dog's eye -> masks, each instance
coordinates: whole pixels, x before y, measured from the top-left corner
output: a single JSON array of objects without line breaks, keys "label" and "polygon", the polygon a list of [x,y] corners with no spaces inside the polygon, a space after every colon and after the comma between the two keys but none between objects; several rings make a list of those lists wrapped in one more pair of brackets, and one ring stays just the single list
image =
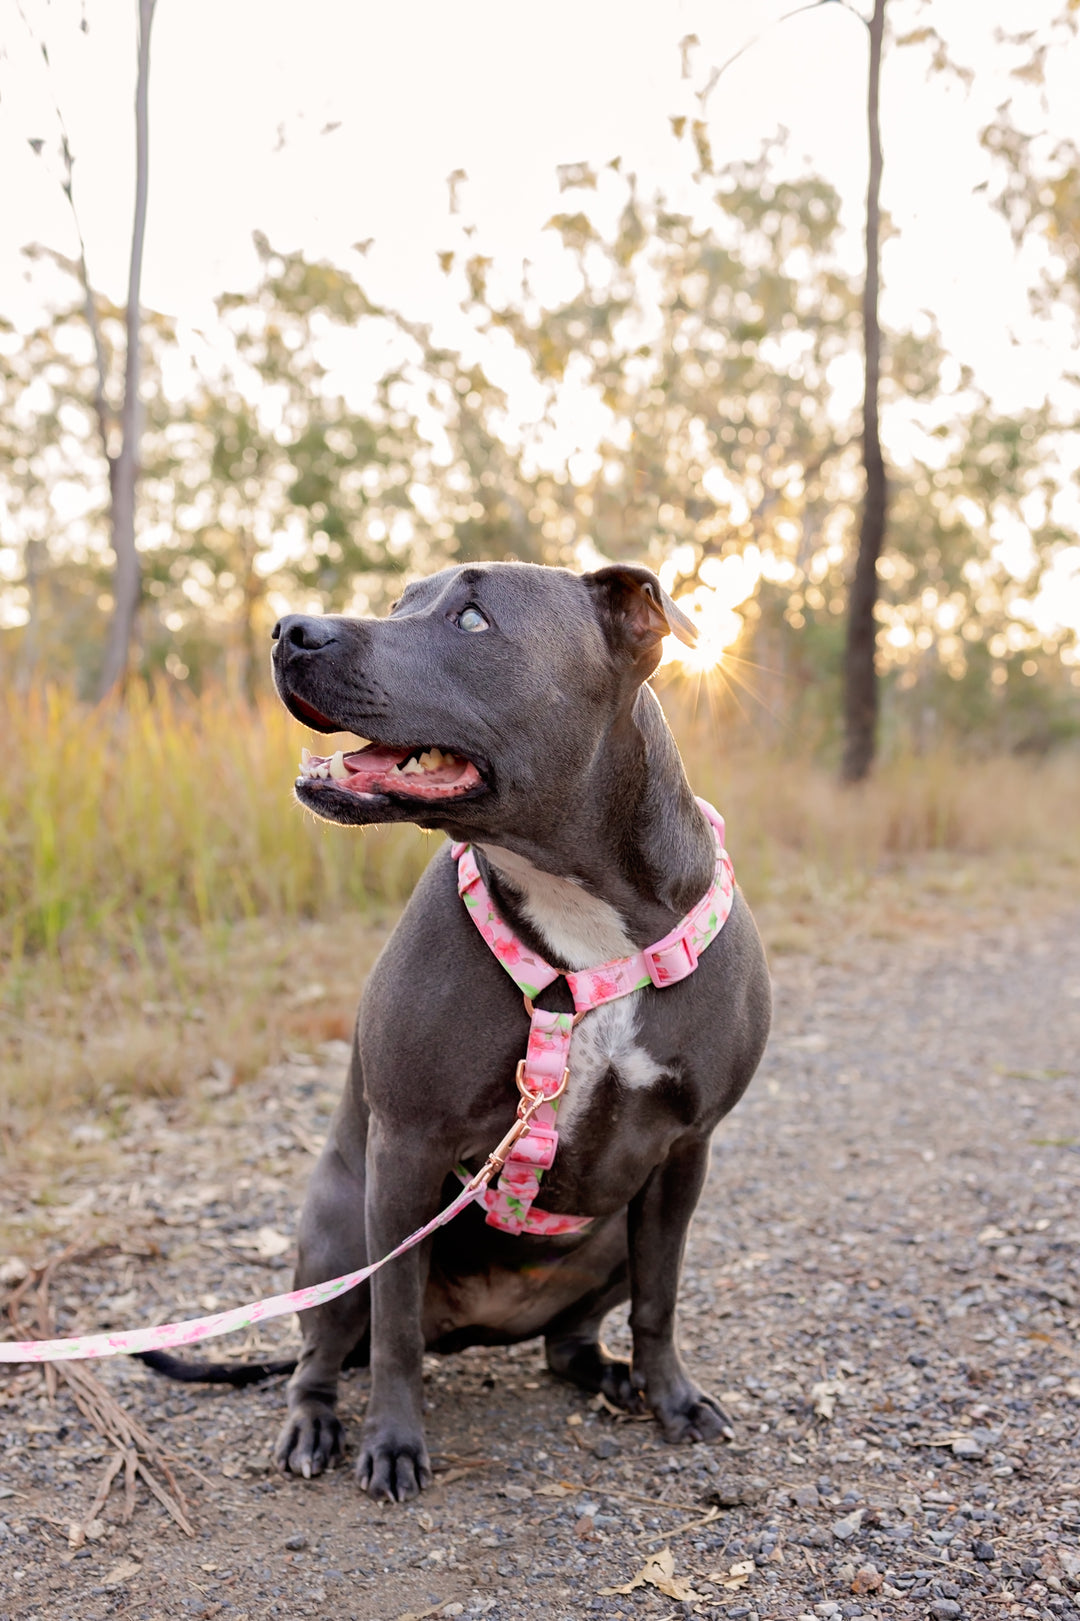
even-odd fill
[{"label": "dog's eye", "polygon": [[457,626],[464,631],[471,632],[480,632],[489,628],[489,624],[482,612],[472,604],[463,609],[456,619]]}]

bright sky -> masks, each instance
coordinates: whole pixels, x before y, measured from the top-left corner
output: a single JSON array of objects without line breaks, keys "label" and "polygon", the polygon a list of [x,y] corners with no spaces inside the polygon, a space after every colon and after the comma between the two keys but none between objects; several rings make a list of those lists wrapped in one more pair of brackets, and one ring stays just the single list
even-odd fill
[{"label": "bright sky", "polygon": [[[463,213],[478,224],[483,247],[511,265],[543,254],[541,228],[558,205],[555,164],[620,156],[646,183],[671,184],[678,167],[667,118],[692,106],[692,87],[680,79],[679,38],[696,32],[695,83],[787,8],[782,0],[547,0],[543,7],[496,0],[401,0],[393,6],[365,0],[159,0],[153,34],[151,195],[144,300],[198,323],[223,287],[242,288],[256,273],[250,233],[260,227],[276,245],[344,258],[355,241],[375,237],[367,274],[377,288],[427,317],[448,301],[433,255],[456,238],[447,210],[446,175],[464,168]],[[978,79],[970,96],[941,80],[926,83],[924,49],[894,50],[886,65],[884,91],[885,203],[902,235],[886,249],[887,314],[902,320],[921,307],[935,310],[951,346],[1005,403],[1034,402],[1061,372],[1061,358],[1031,326],[1007,231],[973,189],[989,172],[975,132],[1010,91],[993,31],[1018,25],[1015,0],[891,0],[897,32],[931,19]],[[93,278],[117,299],[125,288],[132,194],[135,0],[0,0],[0,172],[0,285],[6,310],[29,311],[35,288],[23,282],[17,249],[34,239],[70,251],[75,243],[65,202],[27,140],[56,137],[53,95],[64,112],[77,158],[76,186]],[[832,5],[793,18],[772,30],[727,72],[708,106],[716,161],[751,153],[781,123],[789,129],[791,150],[840,187],[853,233],[862,228],[866,31],[842,6]],[[20,8],[50,46],[52,83],[23,26]],[[1080,134],[1080,103],[1059,88],[1056,116]],[[1056,11],[1060,0],[1024,0],[1025,27]],[[1075,52],[1055,69],[1058,88],[1077,81]],[[1013,329],[1025,340],[1019,355],[1009,339]]]},{"label": "bright sky", "polygon": [[[546,0],[543,6],[503,0],[399,0],[393,5],[354,0],[159,0],[153,34],[151,90],[151,187],[143,298],[198,328],[209,322],[215,294],[249,285],[257,274],[251,232],[261,228],[276,246],[346,260],[356,240],[376,239],[360,275],[374,293],[457,336],[450,288],[434,264],[437,249],[459,245],[461,221],[448,218],[446,176],[463,168],[462,216],[478,225],[476,244],[515,272],[523,256],[542,263],[554,246],[541,227],[560,204],[554,170],[560,162],[622,158],[646,188],[673,184],[682,164],[670,137],[669,115],[694,110],[693,89],[721,62],[792,6],[790,0]],[[1037,404],[1075,358],[1027,315],[1026,284],[1004,224],[975,190],[991,173],[976,132],[1013,90],[994,33],[1018,28],[1016,0],[890,0],[896,33],[932,21],[977,79],[969,94],[951,79],[926,80],[926,48],[892,49],[883,75],[884,203],[901,235],[884,250],[884,317],[899,324],[924,309],[935,312],[947,344],[1004,408]],[[76,158],[76,191],[93,279],[118,301],[125,295],[132,204],[135,0],[0,0],[0,291],[0,312],[29,320],[43,288],[27,276],[18,249],[33,240],[73,253],[74,236],[65,200],[27,140],[57,137],[53,97],[63,109]],[[826,5],[773,27],[724,75],[708,106],[715,161],[750,155],[782,124],[790,131],[790,151],[837,185],[844,199],[850,261],[857,266],[865,184],[866,29],[839,5]],[[1080,47],[1051,69],[1050,127],[1080,136],[1080,100],[1074,96]],[[1060,9],[1060,0],[1024,0],[1022,24],[1033,28]],[[680,79],[680,38],[698,34],[692,84]],[[29,38],[22,13],[50,46],[51,76]]]}]

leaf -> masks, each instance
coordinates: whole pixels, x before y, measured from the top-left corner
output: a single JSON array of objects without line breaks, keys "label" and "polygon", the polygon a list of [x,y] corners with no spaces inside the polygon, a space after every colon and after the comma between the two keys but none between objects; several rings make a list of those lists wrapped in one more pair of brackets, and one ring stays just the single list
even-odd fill
[{"label": "leaf", "polygon": [[596,189],[598,179],[594,170],[585,162],[576,162],[556,166],[556,171],[560,192],[572,188]]},{"label": "leaf", "polygon": [[275,1229],[269,1226],[263,1226],[258,1230],[254,1242],[248,1247],[253,1247],[263,1259],[272,1259],[278,1257],[290,1249],[292,1240]]},{"label": "leaf", "polygon": [[930,26],[922,26],[897,37],[896,42],[897,46],[907,46],[923,43],[930,39],[938,38],[937,30]]},{"label": "leaf", "polygon": [[812,1385],[810,1393],[815,1414],[827,1421],[833,1418],[837,1399],[844,1390],[844,1380],[825,1380]]},{"label": "leaf", "polygon": [[122,1585],[133,1577],[141,1573],[142,1565],[132,1560],[123,1560],[106,1573],[102,1580],[102,1585],[108,1588]]},{"label": "leaf", "polygon": [[712,1573],[704,1579],[730,1590],[738,1590],[747,1585],[755,1569],[755,1563],[752,1559],[737,1562],[732,1565],[727,1572],[720,1571]]},{"label": "leaf", "polygon": [[648,1583],[666,1596],[681,1602],[695,1602],[699,1597],[690,1586],[688,1579],[674,1576],[674,1557],[670,1548],[665,1548],[649,1558],[634,1578],[626,1585],[598,1590],[600,1596],[625,1596]]}]

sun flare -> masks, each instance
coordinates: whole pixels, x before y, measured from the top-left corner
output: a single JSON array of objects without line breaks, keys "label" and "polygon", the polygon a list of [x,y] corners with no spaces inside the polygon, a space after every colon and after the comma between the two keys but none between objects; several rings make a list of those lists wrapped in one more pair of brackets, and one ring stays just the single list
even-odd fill
[{"label": "sun flare", "polygon": [[[761,576],[761,557],[756,547],[748,547],[745,553],[705,559],[698,570],[699,584],[688,593],[676,599],[678,606],[691,618],[698,632],[698,644],[690,649],[671,636],[665,640],[662,664],[679,664],[687,674],[705,674],[717,669],[741,635],[744,625],[743,616],[735,610],[754,593]],[[667,564],[659,575],[666,587],[669,582],[664,579]]]}]

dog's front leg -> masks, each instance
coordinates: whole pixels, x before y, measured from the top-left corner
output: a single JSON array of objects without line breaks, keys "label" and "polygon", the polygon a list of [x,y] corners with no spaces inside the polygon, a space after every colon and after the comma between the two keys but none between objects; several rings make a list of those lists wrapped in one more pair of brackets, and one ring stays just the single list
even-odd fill
[{"label": "dog's front leg", "polygon": [[686,1371],[675,1341],[675,1309],[686,1235],[706,1177],[710,1140],[694,1137],[679,1141],[629,1205],[628,1221],[631,1286],[630,1324],[633,1338],[633,1378],[671,1442],[713,1440],[730,1433],[729,1420],[714,1398],[701,1390]]},{"label": "dog's front leg", "polygon": [[[422,1423],[423,1295],[426,1286],[431,1239],[394,1260],[372,1279],[371,1393],[357,1473],[361,1486],[376,1500],[406,1502],[431,1482],[432,1476]],[[372,1255],[384,1255],[436,1214],[447,1169],[444,1154],[421,1135],[382,1131],[373,1123],[369,1133],[367,1157],[367,1225]]]}]

